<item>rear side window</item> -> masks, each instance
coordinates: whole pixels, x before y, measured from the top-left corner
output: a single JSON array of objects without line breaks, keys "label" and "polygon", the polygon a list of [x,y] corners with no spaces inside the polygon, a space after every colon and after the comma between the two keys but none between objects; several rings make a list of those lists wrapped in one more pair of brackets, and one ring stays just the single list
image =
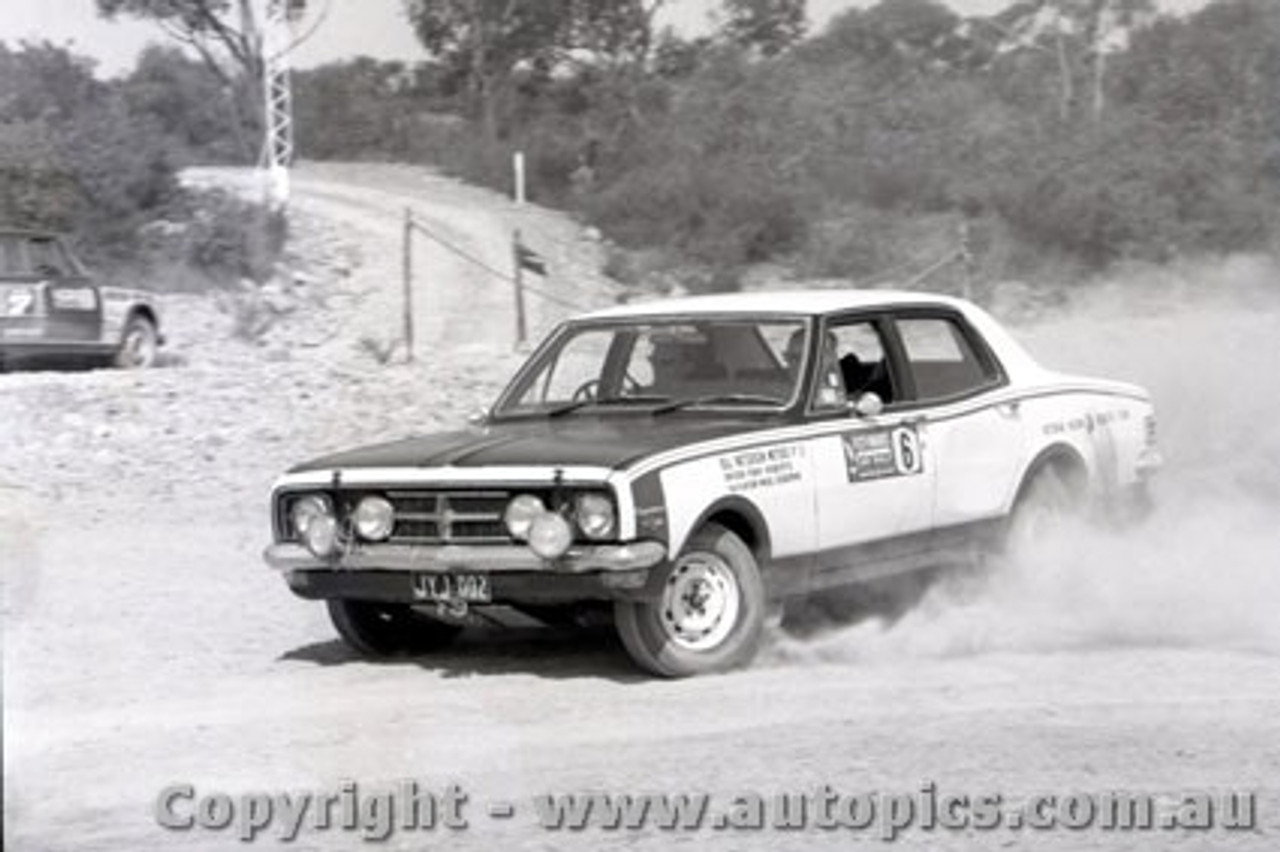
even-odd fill
[{"label": "rear side window", "polygon": [[993,364],[976,353],[967,336],[957,322],[948,318],[929,318],[898,319],[897,327],[915,386],[917,399],[923,401],[937,400],[966,395],[996,382],[999,378]]}]

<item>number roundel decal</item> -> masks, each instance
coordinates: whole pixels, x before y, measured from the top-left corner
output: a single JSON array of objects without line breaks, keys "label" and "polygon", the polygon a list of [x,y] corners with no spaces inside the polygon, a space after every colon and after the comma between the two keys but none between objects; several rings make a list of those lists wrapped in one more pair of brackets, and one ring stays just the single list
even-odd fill
[{"label": "number roundel decal", "polygon": [[917,432],[912,428],[904,426],[892,430],[892,446],[895,466],[900,474],[909,475],[921,472],[923,465]]}]

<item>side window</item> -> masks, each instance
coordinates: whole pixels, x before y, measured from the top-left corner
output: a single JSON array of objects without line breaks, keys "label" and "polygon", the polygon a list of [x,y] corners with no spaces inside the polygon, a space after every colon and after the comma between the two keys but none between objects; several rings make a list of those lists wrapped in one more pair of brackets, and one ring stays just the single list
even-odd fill
[{"label": "side window", "polygon": [[997,379],[994,370],[977,356],[965,335],[953,320],[945,318],[898,319],[897,326],[916,389],[917,398],[921,400],[934,400],[957,396],[980,389]]},{"label": "side window", "polygon": [[37,274],[58,277],[69,275],[68,265],[59,245],[52,240],[41,238],[32,238],[28,244],[29,256],[33,271]]},{"label": "side window", "polygon": [[875,324],[867,321],[831,325],[826,331],[819,370],[815,407],[822,409],[840,407],[866,393],[876,393],[886,405],[896,399],[883,342]]}]

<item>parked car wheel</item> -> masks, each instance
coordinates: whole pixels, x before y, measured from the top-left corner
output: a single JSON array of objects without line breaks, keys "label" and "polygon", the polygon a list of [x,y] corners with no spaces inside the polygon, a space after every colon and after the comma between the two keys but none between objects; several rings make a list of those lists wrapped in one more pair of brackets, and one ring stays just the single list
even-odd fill
[{"label": "parked car wheel", "polygon": [[339,599],[330,599],[327,604],[330,618],[341,638],[353,649],[364,657],[375,659],[405,654],[427,653],[445,647],[461,632],[462,628],[439,620],[413,610],[410,605]]},{"label": "parked car wheel", "polygon": [[747,664],[758,650],[767,608],[763,585],[754,555],[736,534],[716,524],[708,524],[692,537],[680,557],[660,569],[657,579],[662,587],[650,601],[619,601],[615,606],[615,622],[624,646],[638,664],[656,674],[669,677],[682,677],[728,669]]},{"label": "parked car wheel", "polygon": [[134,315],[127,321],[120,345],[114,358],[115,366],[126,369],[148,368],[154,365],[157,357],[159,342],[159,337],[155,324],[144,316]]}]

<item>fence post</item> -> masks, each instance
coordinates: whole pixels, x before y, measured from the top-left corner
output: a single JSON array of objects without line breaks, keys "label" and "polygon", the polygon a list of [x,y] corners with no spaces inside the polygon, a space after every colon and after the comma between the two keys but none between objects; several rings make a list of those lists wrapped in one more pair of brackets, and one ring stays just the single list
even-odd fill
[{"label": "fence post", "polygon": [[962,284],[962,297],[967,300],[973,300],[973,289],[975,274],[975,266],[971,246],[971,233],[969,221],[965,219],[959,224],[959,241],[958,258],[961,264]]},{"label": "fence post", "polygon": [[512,253],[514,272],[513,278],[515,302],[517,346],[525,345],[527,335],[524,296],[523,277],[522,239],[520,230],[516,229],[513,234]]},{"label": "fence post", "polygon": [[414,359],[414,339],[412,287],[412,242],[414,225],[412,209],[406,206],[404,213],[402,256],[403,316],[403,336],[405,345],[407,362],[412,363]]},{"label": "fence post", "polygon": [[526,198],[525,175],[525,159],[523,151],[516,151],[513,155],[514,187],[514,195],[515,203],[522,206],[525,202]]}]

